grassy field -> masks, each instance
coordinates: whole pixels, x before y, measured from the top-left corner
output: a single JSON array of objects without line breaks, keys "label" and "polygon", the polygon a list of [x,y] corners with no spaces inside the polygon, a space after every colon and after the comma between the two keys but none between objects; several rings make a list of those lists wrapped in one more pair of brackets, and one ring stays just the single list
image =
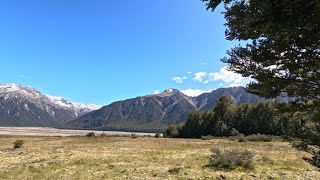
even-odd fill
[{"label": "grassy field", "polygon": [[[127,137],[114,137],[96,138],[74,137],[12,137],[0,136],[0,179],[96,179],[215,179],[223,177],[229,179],[320,179],[320,173],[317,169],[310,165],[302,159],[306,154],[290,147],[289,143],[285,142],[238,142],[221,139],[217,139],[208,141],[200,140],[155,138],[143,137],[134,139]],[[252,170],[243,170],[239,169],[232,171],[218,170],[208,166],[209,162],[210,150],[213,147],[218,147],[224,149],[244,149],[252,151],[256,153],[254,160],[255,168]],[[22,148],[13,150],[12,144],[16,139],[21,139],[25,142]]]}]

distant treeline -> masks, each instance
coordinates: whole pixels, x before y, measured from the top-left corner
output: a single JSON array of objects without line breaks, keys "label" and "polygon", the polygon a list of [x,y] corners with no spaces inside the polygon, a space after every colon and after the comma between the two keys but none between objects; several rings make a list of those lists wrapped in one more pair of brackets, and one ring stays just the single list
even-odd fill
[{"label": "distant treeline", "polygon": [[264,134],[280,136],[282,135],[295,136],[295,137],[300,136],[304,133],[304,128],[307,122],[306,116],[296,113],[283,112],[279,109],[285,108],[286,104],[281,104],[274,102],[261,102],[253,104],[244,104],[236,106],[233,105],[233,100],[228,97],[224,96],[217,100],[217,105],[212,111],[195,111],[189,114],[188,118],[186,123],[181,125],[171,125],[166,132],[167,136],[172,137],[194,138],[198,138],[209,135],[218,137],[231,135],[232,129],[235,129],[239,132],[245,135],[258,134]]}]

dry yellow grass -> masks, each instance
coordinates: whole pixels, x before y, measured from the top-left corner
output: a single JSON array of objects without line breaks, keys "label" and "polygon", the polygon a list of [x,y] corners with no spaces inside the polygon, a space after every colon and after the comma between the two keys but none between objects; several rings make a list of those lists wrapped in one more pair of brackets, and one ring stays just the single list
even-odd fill
[{"label": "dry yellow grass", "polygon": [[[0,139],[0,179],[102,179],[215,179],[222,176],[230,179],[320,179],[320,173],[318,170],[301,159],[308,154],[292,149],[287,142],[272,142],[268,143],[254,142],[245,142],[243,143],[220,139],[207,141],[184,139],[147,138],[139,138],[135,139],[122,137],[90,138],[80,137],[6,137],[2,136]],[[239,169],[232,171],[215,170],[207,166],[209,161],[210,151],[211,147],[217,147],[229,149],[246,149],[256,153],[254,159],[255,169],[246,171]],[[21,149],[13,150],[12,143],[18,139],[22,139],[25,143]]]}]

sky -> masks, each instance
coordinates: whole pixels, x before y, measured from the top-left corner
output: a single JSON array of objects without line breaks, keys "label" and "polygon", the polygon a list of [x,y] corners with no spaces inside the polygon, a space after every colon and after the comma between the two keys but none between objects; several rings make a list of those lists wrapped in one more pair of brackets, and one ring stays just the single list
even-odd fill
[{"label": "sky", "polygon": [[199,0],[163,0],[159,1],[133,0],[114,1],[104,0],[0,0],[0,83],[14,83],[33,87],[45,94],[64,97],[76,102],[102,105],[106,105],[116,101],[148,94],[160,93],[168,88],[175,88],[193,96],[222,87],[238,86],[246,83],[247,79],[226,70],[226,65],[219,60],[226,55],[226,51],[239,43],[227,41],[225,37],[225,20],[221,12],[223,7],[219,6],[216,12],[206,11],[205,3]]}]

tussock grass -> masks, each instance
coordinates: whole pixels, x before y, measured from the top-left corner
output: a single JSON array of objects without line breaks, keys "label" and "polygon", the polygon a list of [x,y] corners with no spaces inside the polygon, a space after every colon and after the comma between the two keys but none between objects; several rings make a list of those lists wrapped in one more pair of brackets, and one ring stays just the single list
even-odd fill
[{"label": "tussock grass", "polygon": [[[285,142],[241,142],[230,141],[226,139],[217,139],[205,141],[193,139],[176,139],[140,137],[142,138],[118,137],[89,138],[83,137],[18,137],[26,143],[18,151],[12,150],[12,144],[17,137],[0,137],[0,179],[189,179],[203,179],[207,178],[215,179],[220,177],[224,177],[228,179],[267,179],[271,177],[275,179],[318,179],[320,173],[317,169],[306,162],[302,158],[308,155],[291,147],[289,143]],[[255,154],[253,161],[255,168],[252,170],[244,170],[238,169],[230,171],[212,169],[208,168],[212,147],[230,151],[235,150],[248,150]]]}]

